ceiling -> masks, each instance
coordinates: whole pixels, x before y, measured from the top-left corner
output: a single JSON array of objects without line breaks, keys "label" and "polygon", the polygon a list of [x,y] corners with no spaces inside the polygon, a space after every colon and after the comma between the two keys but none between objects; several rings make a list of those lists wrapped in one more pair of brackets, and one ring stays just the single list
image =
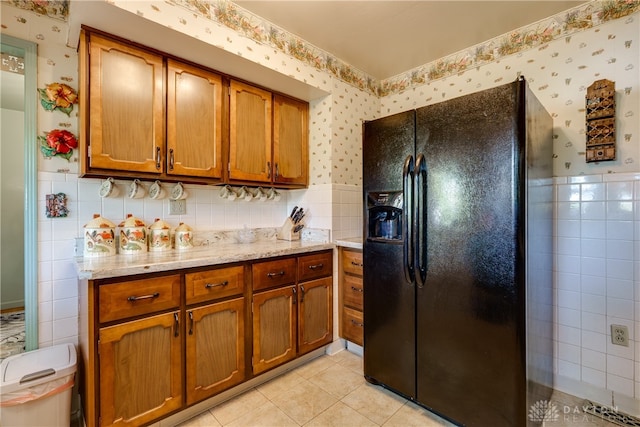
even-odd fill
[{"label": "ceiling", "polygon": [[435,60],[559,13],[587,2],[554,0],[548,1],[513,0],[509,1],[417,0],[409,1],[361,0],[233,0],[237,5],[320,48],[377,79],[381,80],[397,75]]}]

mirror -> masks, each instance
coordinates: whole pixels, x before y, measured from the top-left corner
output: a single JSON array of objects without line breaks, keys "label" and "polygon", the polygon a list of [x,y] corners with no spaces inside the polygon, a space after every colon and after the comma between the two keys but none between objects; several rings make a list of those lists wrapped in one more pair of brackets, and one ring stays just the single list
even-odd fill
[{"label": "mirror", "polygon": [[[0,220],[2,224],[2,238],[0,272],[0,292],[5,295],[5,281],[13,287],[23,285],[23,304],[25,315],[25,351],[38,348],[38,309],[37,254],[38,250],[37,231],[37,81],[37,44],[1,34],[0,39],[2,54],[2,67],[0,83],[0,90],[2,94],[2,138],[0,142],[0,182],[2,198]],[[15,96],[12,102],[5,101],[4,96],[13,92]],[[9,71],[16,67],[25,69],[23,74]],[[19,305],[20,295],[11,298],[14,305]],[[14,214],[8,213],[14,203],[18,208]],[[5,234],[5,230],[9,231],[14,230],[14,235]],[[6,295],[11,295],[8,289]]]}]

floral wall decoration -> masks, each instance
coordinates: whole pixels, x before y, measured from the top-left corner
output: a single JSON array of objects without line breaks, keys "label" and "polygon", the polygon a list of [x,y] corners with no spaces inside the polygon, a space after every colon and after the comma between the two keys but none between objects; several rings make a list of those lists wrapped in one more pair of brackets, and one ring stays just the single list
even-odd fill
[{"label": "floral wall decoration", "polygon": [[63,83],[52,83],[43,88],[38,90],[42,107],[47,111],[51,111],[58,110],[70,116],[73,109],[73,105],[78,102],[78,98],[76,90],[72,88],[68,85]]},{"label": "floral wall decoration", "polygon": [[56,194],[46,194],[46,218],[59,218],[68,217],[69,211],[66,205],[67,201],[66,194],[61,192]]},{"label": "floral wall decoration", "polygon": [[69,161],[73,154],[73,149],[77,148],[78,144],[77,137],[72,133],[66,130],[55,129],[46,133],[46,135],[38,137],[40,144],[40,150],[47,159],[56,156],[61,157]]}]

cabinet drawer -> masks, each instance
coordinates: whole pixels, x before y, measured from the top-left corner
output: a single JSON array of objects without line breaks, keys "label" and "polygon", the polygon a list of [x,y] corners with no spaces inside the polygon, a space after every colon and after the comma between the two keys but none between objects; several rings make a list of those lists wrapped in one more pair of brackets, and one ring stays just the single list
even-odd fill
[{"label": "cabinet drawer", "polygon": [[180,303],[180,275],[167,276],[142,279],[103,285],[99,286],[99,319],[101,323],[112,321],[178,307]]},{"label": "cabinet drawer", "polygon": [[343,307],[342,318],[342,337],[361,346],[363,345],[363,333],[364,329],[363,316],[362,312],[351,309],[347,307]]},{"label": "cabinet drawer", "polygon": [[190,304],[212,300],[242,294],[244,290],[244,266],[229,267],[185,274],[186,299],[186,303]]},{"label": "cabinet drawer", "polygon": [[323,252],[299,257],[298,262],[298,281],[303,281],[332,275],[332,264],[333,256],[332,252]]},{"label": "cabinet drawer", "polygon": [[347,275],[345,275],[343,282],[343,304],[345,305],[361,311],[363,310],[363,281],[362,277]]},{"label": "cabinet drawer", "polygon": [[363,273],[363,258],[362,251],[356,250],[342,249],[342,268],[345,273],[355,274],[361,276]]},{"label": "cabinet drawer", "polygon": [[287,258],[278,260],[255,263],[252,266],[253,291],[269,288],[276,286],[296,282],[296,258]]}]

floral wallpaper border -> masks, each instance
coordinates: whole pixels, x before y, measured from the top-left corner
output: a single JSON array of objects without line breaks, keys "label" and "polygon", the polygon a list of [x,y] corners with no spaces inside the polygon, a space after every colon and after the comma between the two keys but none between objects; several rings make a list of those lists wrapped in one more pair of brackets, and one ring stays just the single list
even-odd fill
[{"label": "floral wallpaper border", "polygon": [[[165,0],[166,2],[186,9],[197,15],[225,26],[258,43],[270,46],[368,93],[381,97],[399,93],[418,86],[472,69],[529,49],[540,48],[552,40],[594,27],[608,21],[625,17],[640,10],[640,0],[595,0],[533,24],[503,35],[384,80],[380,81],[323,50],[227,0]],[[58,19],[67,20],[71,0],[0,0],[14,6]]]},{"label": "floral wallpaper border", "polygon": [[595,0],[544,20],[498,37],[387,79],[379,81],[365,73],[298,37],[253,14],[228,0],[219,0],[215,3],[208,0],[165,0],[169,3],[183,7],[203,17],[217,22],[261,44],[266,44],[290,55],[303,62],[326,72],[355,87],[381,97],[390,95],[477,67],[526,50],[542,46],[555,39],[588,29],[608,21],[621,18],[640,10],[640,0]]}]

